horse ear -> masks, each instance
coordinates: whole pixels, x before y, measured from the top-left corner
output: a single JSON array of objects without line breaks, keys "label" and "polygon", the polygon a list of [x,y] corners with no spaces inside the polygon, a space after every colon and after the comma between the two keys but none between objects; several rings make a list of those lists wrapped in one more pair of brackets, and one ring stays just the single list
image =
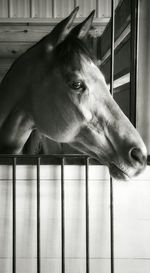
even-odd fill
[{"label": "horse ear", "polygon": [[95,10],[93,10],[87,18],[81,23],[72,29],[71,34],[72,34],[76,36],[81,39],[85,38],[87,35],[92,25],[93,20],[95,12]]},{"label": "horse ear", "polygon": [[56,26],[52,31],[52,32],[45,37],[45,42],[47,49],[47,51],[51,51],[54,47],[55,46],[59,43],[65,39],[65,38],[69,33],[72,27],[72,24],[74,20],[79,9],[79,7],[76,7],[67,18],[66,18],[56,25]]}]

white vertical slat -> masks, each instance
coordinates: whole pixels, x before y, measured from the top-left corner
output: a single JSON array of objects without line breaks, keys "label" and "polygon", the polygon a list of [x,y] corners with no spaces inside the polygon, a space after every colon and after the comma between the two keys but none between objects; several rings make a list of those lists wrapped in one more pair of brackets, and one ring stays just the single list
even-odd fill
[{"label": "white vertical slat", "polygon": [[74,6],[74,1],[72,0],[65,0],[59,1],[61,0],[55,0],[54,3],[54,17],[57,18],[62,18],[68,15],[69,15],[69,13],[73,10]]},{"label": "white vertical slat", "polygon": [[78,13],[77,16],[78,17],[87,17],[90,12],[94,9],[96,9],[96,0],[90,1],[92,0],[78,0],[75,2],[77,7],[78,5],[79,7],[80,8]]},{"label": "white vertical slat", "polygon": [[4,0],[0,0],[0,17],[7,18],[8,16],[8,1]]},{"label": "white vertical slat", "polygon": [[[52,273],[57,272],[57,273],[61,272],[61,220],[60,222],[61,216],[61,197],[60,180],[55,180],[54,176],[49,179],[45,180],[41,179],[40,194],[41,192],[41,271],[46,273],[47,272]],[[45,169],[45,173],[48,174],[50,167],[50,166],[42,166],[40,170]]]},{"label": "white vertical slat", "polygon": [[32,0],[31,5],[31,17],[44,18],[52,18],[53,10],[53,2],[55,1],[49,0]]},{"label": "white vertical slat", "polygon": [[150,271],[150,259],[115,259],[115,273],[145,273],[149,273]]},{"label": "white vertical slat", "polygon": [[111,11],[111,0],[101,0],[97,1],[97,14],[99,18],[104,17],[110,17]]},{"label": "white vertical slat", "polygon": [[[16,242],[16,271],[24,273],[29,272],[36,272],[36,260],[35,258],[37,254],[37,223],[36,214],[37,210],[36,195],[37,190],[35,176],[35,168],[32,168],[32,166],[17,166],[16,169],[16,235],[17,233]],[[22,173],[21,171],[22,168]]]},{"label": "white vertical slat", "polygon": [[13,271],[11,271],[12,265],[12,215],[12,170],[11,166],[0,166],[0,273],[8,273]]},{"label": "white vertical slat", "polygon": [[11,0],[9,6],[10,10],[9,13],[11,18],[16,18],[20,17],[25,18],[30,17],[30,0]]},{"label": "white vertical slat", "polygon": [[64,170],[65,184],[65,244],[66,266],[66,273],[73,272],[71,273],[80,272],[85,272],[85,177],[84,166],[65,166]]},{"label": "white vertical slat", "polygon": [[150,177],[150,167],[148,166],[144,173],[131,181],[125,183],[120,181],[114,183],[114,235],[115,257],[115,272],[118,273],[132,272],[141,273],[146,273],[150,272],[150,232],[149,234],[150,226],[150,185],[149,181]]}]

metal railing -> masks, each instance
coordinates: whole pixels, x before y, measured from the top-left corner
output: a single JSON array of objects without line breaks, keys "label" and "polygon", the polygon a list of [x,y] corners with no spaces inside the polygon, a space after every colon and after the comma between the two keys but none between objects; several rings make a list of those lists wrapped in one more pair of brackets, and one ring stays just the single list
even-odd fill
[{"label": "metal railing", "polygon": [[[46,159],[47,164],[55,162],[56,164],[61,166],[61,272],[65,273],[65,200],[64,177],[64,172],[65,160],[70,159],[75,159],[80,162],[80,164],[84,165],[85,169],[85,207],[86,229],[86,273],[90,273],[90,268],[89,261],[90,257],[89,252],[90,247],[89,242],[89,169],[90,159],[88,155],[77,154],[67,155],[44,155],[36,156],[28,155],[30,156],[24,155],[0,155],[0,164],[8,164],[12,166],[12,273],[16,273],[16,235],[17,237],[16,230],[16,173],[17,165],[21,165],[20,160],[23,160],[23,164],[28,165],[28,162],[31,161],[30,164],[36,165],[36,181],[37,193],[36,197],[37,207],[37,214],[36,212],[37,218],[37,273],[41,273],[41,252],[40,241],[41,243],[40,234],[41,233],[40,226],[40,175],[41,161]],[[113,230],[112,226],[109,228],[111,229],[110,233],[111,237],[110,242],[111,264],[111,273],[113,272],[112,269],[114,258],[112,255],[112,250],[114,246],[113,234]],[[110,225],[114,222],[112,221],[113,217],[113,211],[112,209],[113,207],[111,203],[110,210],[110,217],[111,221]]]},{"label": "metal railing", "polygon": [[36,164],[36,180],[37,194],[36,198],[37,206],[37,273],[41,273],[41,252],[40,241],[41,243],[40,234],[41,233],[40,226],[40,177],[41,159],[45,159],[48,163],[52,164],[54,162],[61,166],[61,273],[65,273],[65,201],[64,178],[64,173],[65,159],[69,158],[72,159],[79,159],[85,167],[85,206],[86,228],[86,273],[90,273],[89,260],[89,188],[89,174],[88,176],[89,170],[89,156],[80,154],[65,155],[44,155],[36,156],[28,155],[30,156],[24,155],[0,155],[0,165],[3,160],[3,164],[8,164],[12,166],[12,273],[16,273],[16,174],[17,164],[21,158],[25,161],[30,159],[35,166]]}]

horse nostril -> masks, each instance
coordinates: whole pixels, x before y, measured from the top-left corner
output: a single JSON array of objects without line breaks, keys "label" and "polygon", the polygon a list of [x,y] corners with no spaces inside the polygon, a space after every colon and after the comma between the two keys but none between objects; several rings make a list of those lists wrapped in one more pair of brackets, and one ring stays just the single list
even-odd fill
[{"label": "horse nostril", "polygon": [[144,165],[146,162],[146,157],[139,148],[132,148],[130,151],[130,157],[132,161],[139,163],[142,165]]}]

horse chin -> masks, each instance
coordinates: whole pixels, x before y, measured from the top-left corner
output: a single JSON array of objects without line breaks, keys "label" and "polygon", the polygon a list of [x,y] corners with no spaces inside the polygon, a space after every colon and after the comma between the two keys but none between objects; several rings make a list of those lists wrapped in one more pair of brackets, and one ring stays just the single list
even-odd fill
[{"label": "horse chin", "polygon": [[110,174],[114,179],[118,180],[122,180],[127,181],[131,179],[129,175],[119,168],[114,164],[110,164],[109,167],[108,165]]}]

